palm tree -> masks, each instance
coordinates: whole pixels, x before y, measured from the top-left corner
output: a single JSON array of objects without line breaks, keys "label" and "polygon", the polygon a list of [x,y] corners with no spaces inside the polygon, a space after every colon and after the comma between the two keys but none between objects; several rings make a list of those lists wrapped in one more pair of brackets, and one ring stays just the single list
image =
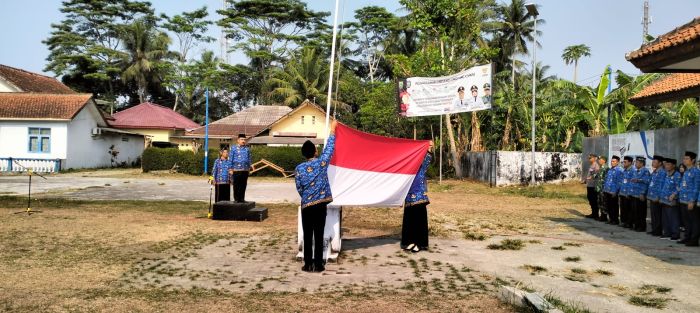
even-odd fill
[{"label": "palm tree", "polygon": [[[510,56],[511,68],[511,82],[515,84],[516,55],[529,53],[528,46],[528,42],[534,42],[534,18],[528,13],[523,0],[512,0],[509,4],[500,5],[496,7],[496,21],[485,25],[486,30],[494,34],[494,38],[498,38],[499,44],[506,54]],[[542,25],[546,22],[542,19],[537,19],[537,23]]]},{"label": "palm tree", "polygon": [[291,60],[283,70],[277,70],[266,83],[266,87],[269,91],[268,94],[273,99],[281,101],[286,105],[295,107],[302,103],[305,99],[315,100],[317,103],[326,101],[326,91],[328,87],[329,66],[319,54],[315,48],[305,47],[301,51],[298,57]]},{"label": "palm tree", "polygon": [[139,100],[142,103],[146,101],[148,97],[148,85],[150,81],[157,80],[157,78],[154,74],[158,61],[159,62],[169,54],[168,47],[170,39],[166,33],[159,31],[155,28],[154,24],[143,20],[136,20],[131,24],[123,27],[121,35],[125,51],[122,56],[122,65],[124,69],[122,73],[122,80],[126,82],[133,81],[137,84]]},{"label": "palm tree", "polygon": [[573,82],[576,83],[577,81],[577,71],[578,63],[579,59],[583,57],[587,57],[591,55],[591,48],[584,44],[575,45],[569,46],[565,48],[562,55],[562,59],[564,60],[567,65],[574,63],[574,71]]}]

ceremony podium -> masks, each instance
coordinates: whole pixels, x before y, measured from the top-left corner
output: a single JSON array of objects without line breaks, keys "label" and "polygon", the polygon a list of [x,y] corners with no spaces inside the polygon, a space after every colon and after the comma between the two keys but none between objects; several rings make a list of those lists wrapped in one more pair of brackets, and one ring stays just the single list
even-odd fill
[{"label": "ceremony podium", "polygon": [[267,208],[260,208],[256,206],[255,202],[250,202],[238,203],[231,201],[220,201],[213,204],[212,220],[227,220],[250,221],[262,221],[268,217],[268,212]]}]

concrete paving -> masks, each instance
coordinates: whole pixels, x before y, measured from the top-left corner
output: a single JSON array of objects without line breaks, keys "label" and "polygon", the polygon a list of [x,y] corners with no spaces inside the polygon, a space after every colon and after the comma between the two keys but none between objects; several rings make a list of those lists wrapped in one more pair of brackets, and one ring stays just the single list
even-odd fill
[{"label": "concrete paving", "polygon": [[[184,200],[209,201],[210,187],[204,178],[200,180],[175,178],[121,178],[84,176],[78,175],[51,175],[45,180],[35,176],[32,180],[32,194],[38,197],[53,197],[89,200]],[[245,200],[268,203],[299,202],[293,179],[284,182],[260,180],[251,177],[248,186]],[[26,195],[28,191],[27,186],[28,177],[24,176],[0,176],[0,195]]]}]

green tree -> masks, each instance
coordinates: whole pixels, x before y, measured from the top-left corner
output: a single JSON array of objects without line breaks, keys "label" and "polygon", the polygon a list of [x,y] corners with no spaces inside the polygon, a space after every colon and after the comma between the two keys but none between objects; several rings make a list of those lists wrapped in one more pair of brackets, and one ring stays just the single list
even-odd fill
[{"label": "green tree", "polygon": [[124,69],[122,73],[122,78],[125,82],[132,81],[136,83],[138,89],[137,94],[141,103],[147,101],[149,93],[148,88],[150,82],[159,78],[155,72],[158,63],[162,61],[169,53],[168,46],[170,42],[170,38],[164,32],[158,31],[152,23],[144,20],[136,20],[130,25],[124,27],[121,33],[121,38],[123,41],[124,49],[122,61]]},{"label": "green tree", "polygon": [[47,45],[49,52],[45,69],[63,77],[63,81],[76,90],[95,94],[96,98],[106,100],[113,104],[118,95],[128,93],[128,89],[120,80],[121,43],[120,31],[122,27],[137,18],[155,19],[150,3],[146,2],[123,0],[68,0],[62,2],[61,12],[66,16],[60,23],[51,25],[52,30],[49,36],[43,43]]},{"label": "green tree", "polygon": [[172,110],[176,111],[183,95],[185,86],[185,80],[186,80],[184,67],[188,60],[190,50],[202,43],[212,42],[214,38],[206,35],[209,26],[213,23],[206,19],[208,15],[207,8],[202,6],[202,8],[170,17],[164,14],[160,17],[165,20],[162,27],[173,33],[177,39],[178,54],[172,74],[167,77],[167,85],[172,88],[175,95],[175,102]]},{"label": "green tree", "polygon": [[315,48],[308,47],[301,50],[298,57],[293,59],[281,70],[276,71],[265,85],[269,91],[271,99],[278,100],[291,107],[295,107],[302,103],[306,98],[317,103],[326,103],[326,92],[328,87],[329,67],[327,63],[322,59]]},{"label": "green tree", "polygon": [[374,82],[377,72],[380,68],[380,63],[383,59],[385,44],[388,38],[398,21],[396,16],[385,9],[387,8],[376,6],[368,6],[355,11],[355,17],[357,23],[350,24],[360,36],[359,47],[358,49],[363,58],[363,64],[366,68],[370,82]]},{"label": "green tree", "polygon": [[578,63],[579,59],[583,57],[587,57],[591,55],[590,47],[584,44],[575,45],[569,46],[565,48],[562,55],[562,59],[564,60],[567,65],[574,64],[574,69],[573,82],[576,83],[577,81],[577,71]]}]

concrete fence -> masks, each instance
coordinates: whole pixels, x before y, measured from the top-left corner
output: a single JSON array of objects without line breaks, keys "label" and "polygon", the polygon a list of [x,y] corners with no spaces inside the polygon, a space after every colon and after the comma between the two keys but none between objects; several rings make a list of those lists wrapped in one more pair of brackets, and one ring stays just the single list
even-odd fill
[{"label": "concrete fence", "polygon": [[[465,176],[476,180],[486,182],[493,186],[521,185],[528,184],[531,179],[531,172],[532,156],[531,152],[515,151],[487,151],[485,152],[467,152],[462,160],[465,171]],[[535,178],[538,183],[554,183],[581,179],[581,154],[577,153],[545,152],[535,152]]]}]

